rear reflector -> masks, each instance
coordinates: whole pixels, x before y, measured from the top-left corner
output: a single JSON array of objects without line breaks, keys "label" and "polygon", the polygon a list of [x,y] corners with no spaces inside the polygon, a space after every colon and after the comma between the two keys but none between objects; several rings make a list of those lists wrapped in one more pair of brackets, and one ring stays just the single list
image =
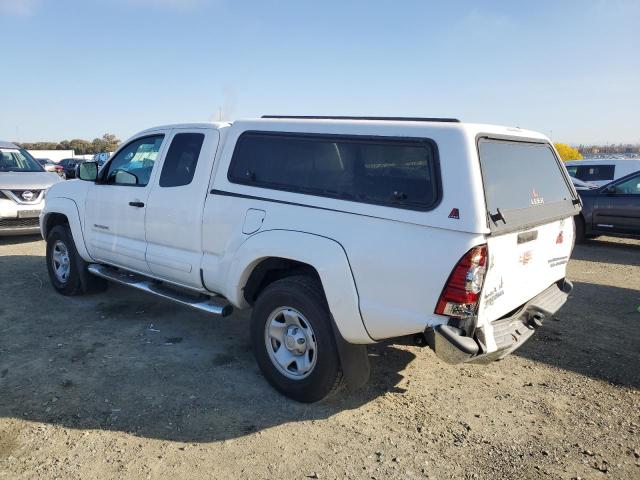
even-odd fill
[{"label": "rear reflector", "polygon": [[487,254],[487,245],[485,244],[471,249],[462,257],[453,270],[443,290],[435,310],[436,314],[465,318],[474,315],[476,311],[486,272]]}]

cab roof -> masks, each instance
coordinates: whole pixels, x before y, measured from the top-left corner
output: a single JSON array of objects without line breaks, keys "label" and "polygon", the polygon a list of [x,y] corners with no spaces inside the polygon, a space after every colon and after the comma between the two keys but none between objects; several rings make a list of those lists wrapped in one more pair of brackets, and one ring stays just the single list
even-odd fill
[{"label": "cab roof", "polygon": [[396,128],[406,128],[413,131],[425,129],[431,129],[457,131],[469,136],[490,135],[549,141],[547,137],[541,133],[516,127],[486,124],[466,123],[453,118],[389,117],[356,117],[312,116],[284,116],[269,115],[259,118],[242,119],[230,122],[209,122],[172,124],[154,127],[143,131],[136,135],[155,132],[159,130],[199,128],[204,129],[219,129],[232,126],[247,129],[257,129],[269,126],[273,129],[279,130],[286,126],[299,128],[304,125],[319,127],[346,125],[361,126],[370,126],[380,128],[387,126],[392,126]]}]

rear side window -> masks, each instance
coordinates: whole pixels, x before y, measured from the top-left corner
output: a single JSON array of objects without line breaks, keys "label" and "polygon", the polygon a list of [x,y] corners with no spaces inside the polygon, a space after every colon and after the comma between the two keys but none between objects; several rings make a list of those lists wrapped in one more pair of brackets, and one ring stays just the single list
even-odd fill
[{"label": "rear side window", "polygon": [[413,140],[378,137],[344,136],[263,132],[245,132],[238,140],[229,171],[229,180],[236,183],[353,201],[420,210],[427,210],[434,207],[439,197],[435,143],[428,140]]},{"label": "rear side window", "polygon": [[586,166],[574,166],[575,170],[573,176],[581,180],[589,182],[590,181],[606,181],[614,179],[615,165],[592,165]]},{"label": "rear side window", "polygon": [[165,159],[162,170],[159,183],[160,187],[174,187],[188,185],[193,179],[197,163],[204,140],[204,134],[200,133],[179,133],[174,136]]}]

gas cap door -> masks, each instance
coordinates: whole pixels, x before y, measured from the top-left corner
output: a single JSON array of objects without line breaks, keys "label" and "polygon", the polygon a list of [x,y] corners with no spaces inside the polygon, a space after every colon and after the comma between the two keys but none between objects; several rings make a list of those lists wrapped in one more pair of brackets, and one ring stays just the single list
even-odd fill
[{"label": "gas cap door", "polygon": [[266,213],[264,210],[254,209],[249,209],[246,213],[245,219],[242,232],[245,234],[252,234],[258,231],[261,227],[264,221]]}]

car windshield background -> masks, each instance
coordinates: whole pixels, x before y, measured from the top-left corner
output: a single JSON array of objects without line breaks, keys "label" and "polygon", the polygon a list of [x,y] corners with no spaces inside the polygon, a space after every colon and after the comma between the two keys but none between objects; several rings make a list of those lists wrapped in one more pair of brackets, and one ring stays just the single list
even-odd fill
[{"label": "car windshield background", "polygon": [[45,171],[42,167],[29,153],[22,149],[14,149],[0,148],[0,172],[41,172]]},{"label": "car windshield background", "polygon": [[487,208],[491,221],[492,228],[511,228],[533,222],[538,222],[562,214],[572,215],[574,211],[574,196],[567,183],[563,171],[550,146],[546,144],[483,139],[478,144]]},{"label": "car windshield background", "polygon": [[105,179],[105,183],[118,185],[135,186],[145,186],[148,184],[152,170],[157,158],[164,136],[165,135],[155,135],[136,140],[124,147],[113,159],[109,164]]},{"label": "car windshield background", "polygon": [[437,202],[439,193],[437,177],[435,145],[430,141],[389,138],[286,133],[246,132],[238,140],[228,177],[232,182],[353,201],[420,210],[431,209]]}]

